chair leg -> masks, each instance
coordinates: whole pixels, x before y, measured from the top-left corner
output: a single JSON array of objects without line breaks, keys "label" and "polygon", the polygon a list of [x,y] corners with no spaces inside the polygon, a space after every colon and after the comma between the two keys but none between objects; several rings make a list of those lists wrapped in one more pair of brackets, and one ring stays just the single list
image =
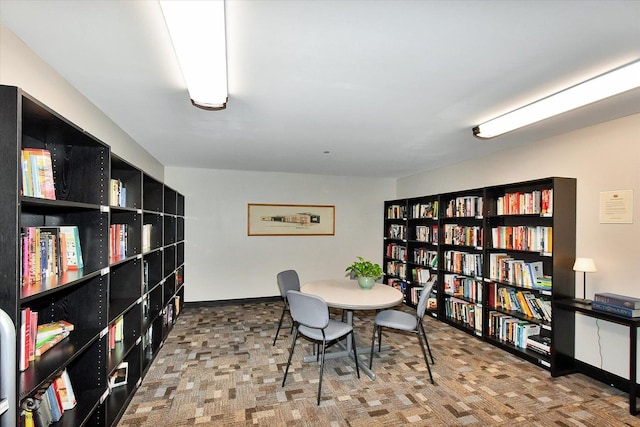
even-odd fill
[{"label": "chair leg", "polygon": [[420,344],[421,349],[423,353],[424,359],[426,363],[427,367],[430,377],[431,383],[434,384],[432,373],[430,368],[430,364],[428,360],[424,342],[423,343],[423,338],[422,334],[419,329],[418,332],[418,336]]},{"label": "chair leg", "polygon": [[352,346],[354,354],[355,366],[356,364],[357,377],[360,378],[359,366],[359,362],[357,354],[357,348],[355,336],[355,332],[352,330],[351,334],[352,342]]},{"label": "chair leg", "polygon": [[323,338],[322,347],[321,361],[320,370],[319,386],[318,388],[317,403],[318,407],[320,404],[321,394],[323,375],[323,371],[324,367],[325,357],[326,342]]},{"label": "chair leg", "polygon": [[369,369],[373,368],[372,367],[373,351],[374,353],[375,338],[377,327],[378,326],[374,324],[372,337],[371,340],[371,349],[370,354]]},{"label": "chair leg", "polygon": [[287,364],[282,384],[283,388],[287,377],[288,371],[292,357],[294,350],[296,342],[298,332],[297,328],[295,328],[289,355]]},{"label": "chair leg", "polygon": [[272,346],[275,346],[276,341],[283,322],[283,319],[285,314],[286,308],[283,308],[280,319],[274,339]]},{"label": "chair leg", "polygon": [[378,326],[378,350],[380,353],[381,349],[381,345],[382,331],[382,327],[380,326]]},{"label": "chair leg", "polygon": [[431,358],[431,362],[434,363],[435,363],[430,347],[427,335],[423,324],[421,320],[419,323],[419,326],[422,331],[423,336],[425,340],[427,346],[428,352]]}]

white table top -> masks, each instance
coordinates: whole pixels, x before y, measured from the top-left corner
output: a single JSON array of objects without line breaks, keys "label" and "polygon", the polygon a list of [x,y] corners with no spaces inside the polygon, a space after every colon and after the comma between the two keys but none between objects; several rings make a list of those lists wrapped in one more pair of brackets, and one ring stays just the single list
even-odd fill
[{"label": "white table top", "polygon": [[377,283],[369,290],[362,289],[358,284],[357,280],[351,280],[346,279],[332,279],[320,280],[307,283],[301,286],[301,292],[319,296],[323,298],[330,307],[352,310],[361,310],[380,309],[392,307],[402,302],[403,294],[399,290],[387,285]]}]

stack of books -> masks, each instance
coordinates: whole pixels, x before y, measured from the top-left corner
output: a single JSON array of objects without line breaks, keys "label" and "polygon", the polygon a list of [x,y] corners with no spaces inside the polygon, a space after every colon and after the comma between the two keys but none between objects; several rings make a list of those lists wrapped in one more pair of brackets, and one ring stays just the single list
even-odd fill
[{"label": "stack of books", "polygon": [[640,317],[640,299],[622,295],[610,293],[596,293],[594,296],[594,300],[592,303],[592,309],[598,311],[605,312],[629,318]]}]

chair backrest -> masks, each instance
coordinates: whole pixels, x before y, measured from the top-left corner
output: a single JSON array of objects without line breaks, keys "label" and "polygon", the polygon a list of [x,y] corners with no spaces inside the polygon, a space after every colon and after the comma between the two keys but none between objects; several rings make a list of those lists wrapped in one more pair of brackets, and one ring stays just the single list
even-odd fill
[{"label": "chair backrest", "polygon": [[329,324],[329,312],[327,304],[321,297],[302,293],[298,291],[292,290],[287,292],[287,298],[291,315],[294,320],[299,323],[310,328],[323,329]]},{"label": "chair backrest", "polygon": [[417,307],[417,316],[420,320],[424,316],[428,300],[437,279],[437,275],[434,274],[430,279],[424,286],[419,299]]},{"label": "chair backrest", "polygon": [[300,283],[298,273],[294,270],[286,270],[277,274],[277,281],[281,294],[282,298],[287,302],[287,292],[290,290],[300,291]]}]

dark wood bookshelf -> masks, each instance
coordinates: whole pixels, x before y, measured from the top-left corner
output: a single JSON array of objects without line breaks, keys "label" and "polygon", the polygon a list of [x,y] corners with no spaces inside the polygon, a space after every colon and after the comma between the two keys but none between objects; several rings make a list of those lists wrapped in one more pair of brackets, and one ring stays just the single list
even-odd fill
[{"label": "dark wood bookshelf", "polygon": [[[19,406],[8,409],[21,419],[20,404],[27,398],[34,397],[39,389],[48,385],[67,369],[77,401],[76,408],[66,411],[56,426],[116,425],[156,356],[182,307],[184,299],[184,273],[185,197],[112,152],[110,147],[16,87],[0,86],[0,157],[7,159],[0,170],[0,183],[5,192],[0,217],[0,268],[5,279],[0,284],[0,308],[8,314],[16,328],[18,354],[15,361],[21,357],[20,335],[21,313],[27,308],[38,313],[38,324],[62,319],[75,325],[70,335],[30,363],[25,371],[16,371],[15,393]],[[22,227],[55,227],[76,225],[84,263],[83,268],[50,275],[22,284]],[[52,200],[22,196],[22,148],[45,149],[50,152],[56,199]],[[110,225],[126,224],[126,251],[118,258],[110,257]],[[128,364],[128,383],[109,391],[109,379],[122,361]],[[111,179],[118,180],[127,191],[123,203],[110,199]],[[110,348],[110,325],[123,318],[123,339]],[[143,250],[143,224],[152,224],[150,247]]]},{"label": "dark wood bookshelf", "polygon": [[[522,311],[503,308],[489,293],[498,288],[529,294],[552,303],[557,300],[574,297],[574,273],[571,269],[575,256],[576,204],[576,179],[553,177],[523,182],[457,191],[447,193],[386,201],[384,205],[384,241],[383,255],[385,283],[399,287],[405,294],[405,303],[415,306],[410,297],[412,288],[421,285],[414,280],[414,270],[425,267],[414,262],[414,251],[419,250],[435,251],[438,258],[437,268],[431,270],[438,275],[434,295],[437,300],[437,309],[429,312],[431,316],[526,360],[539,365],[556,375],[568,369],[568,362],[556,350],[558,340],[572,333],[571,326],[559,321],[555,315],[549,320]],[[490,317],[511,317],[517,322],[531,324],[540,328],[541,334],[553,338],[549,355],[518,346],[507,338],[503,339],[489,330]],[[505,281],[497,277],[491,277],[491,257],[499,253],[520,262],[541,264],[544,274],[552,277],[551,289],[526,286],[522,283]],[[495,247],[492,243],[492,229],[499,227],[552,227],[552,251]],[[518,200],[525,199],[524,193],[540,192],[544,190],[552,190],[553,213],[510,212],[506,213],[497,210],[497,202],[507,195],[518,194]],[[401,278],[386,264],[390,261],[395,262],[388,249],[390,244],[402,246],[407,250],[406,276]],[[437,241],[424,242],[417,238],[416,226],[436,227],[438,231]],[[422,218],[413,207],[438,202],[438,218]],[[390,225],[406,227],[406,240],[390,238],[389,231]],[[459,264],[446,261],[460,258],[473,268],[462,269]],[[392,212],[406,212],[398,217]],[[480,237],[473,241],[469,237],[474,235]],[[459,285],[459,289],[444,284]]]}]

